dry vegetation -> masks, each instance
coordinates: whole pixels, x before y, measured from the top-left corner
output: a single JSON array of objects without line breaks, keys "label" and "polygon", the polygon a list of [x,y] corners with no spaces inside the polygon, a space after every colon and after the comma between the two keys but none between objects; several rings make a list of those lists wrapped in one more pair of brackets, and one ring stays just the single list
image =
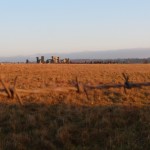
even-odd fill
[{"label": "dry vegetation", "polygon": [[[0,96],[0,149],[5,150],[25,150],[29,149],[36,150],[53,150],[57,149],[72,150],[101,150],[115,149],[124,150],[130,149],[134,150],[148,150],[150,147],[150,87],[142,87],[144,88],[127,90],[127,94],[125,94],[123,89],[93,90],[88,92],[88,100],[85,93],[78,93],[74,91],[66,92],[55,92],[50,90],[48,94],[21,94],[24,106],[20,106],[17,101]],[[73,86],[77,75],[81,83],[92,85],[114,83],[124,83],[122,73],[125,72],[129,75],[132,82],[150,82],[150,65],[71,65],[24,65],[13,65],[5,64],[0,66],[0,71],[6,82],[13,84],[15,77],[18,76],[17,89],[28,89],[28,90],[45,88],[49,89],[57,87],[64,89],[69,86]]]}]

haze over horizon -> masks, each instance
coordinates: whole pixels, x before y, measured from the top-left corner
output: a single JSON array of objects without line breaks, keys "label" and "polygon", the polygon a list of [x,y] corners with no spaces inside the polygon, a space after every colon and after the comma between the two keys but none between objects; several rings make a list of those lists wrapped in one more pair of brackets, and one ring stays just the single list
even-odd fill
[{"label": "haze over horizon", "polygon": [[[7,0],[5,1],[0,1],[0,56],[2,57],[22,55],[31,55],[39,53],[65,53],[105,51],[111,50],[140,49],[150,49],[150,8],[150,1],[146,0],[129,0],[123,1],[115,0],[111,1],[91,0],[78,0],[74,1],[66,0],[55,0],[57,1],[49,0],[28,0],[24,1],[16,0]],[[139,58],[141,54],[140,52]]]},{"label": "haze over horizon", "polygon": [[142,49],[144,50],[136,49],[126,49],[124,50],[119,50],[101,51],[89,51],[79,52],[61,53],[41,53],[29,55],[23,55],[8,57],[0,57],[0,62],[24,62],[28,59],[29,61],[34,62],[36,61],[36,57],[39,57],[44,56],[46,60],[47,59],[51,59],[52,56],[58,56],[61,58],[59,59],[70,58],[71,60],[86,59],[95,59],[99,60],[110,59],[148,59],[150,62],[150,49]]}]

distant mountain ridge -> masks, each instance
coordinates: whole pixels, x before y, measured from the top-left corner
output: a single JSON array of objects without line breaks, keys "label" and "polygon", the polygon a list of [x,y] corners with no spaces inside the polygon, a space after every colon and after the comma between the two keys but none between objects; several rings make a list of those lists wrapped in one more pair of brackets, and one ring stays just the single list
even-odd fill
[{"label": "distant mountain ridge", "polygon": [[61,58],[79,59],[119,59],[136,58],[150,58],[150,48],[148,49],[130,49],[118,50],[100,51],[86,51],[82,52],[64,53],[46,53],[36,54],[28,56],[22,56],[4,57],[0,57],[0,62],[25,62],[27,58],[28,59],[31,61],[36,61],[36,57],[39,56],[45,56],[45,59],[48,59],[52,57],[50,56],[55,56],[55,55],[60,57]]}]

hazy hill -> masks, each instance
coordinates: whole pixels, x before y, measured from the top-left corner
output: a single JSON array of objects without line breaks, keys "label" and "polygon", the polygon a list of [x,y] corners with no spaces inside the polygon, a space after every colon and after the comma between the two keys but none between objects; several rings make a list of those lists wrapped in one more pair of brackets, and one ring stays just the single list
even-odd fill
[{"label": "hazy hill", "polygon": [[150,48],[148,49],[135,49],[119,50],[101,51],[86,51],[82,52],[66,53],[49,53],[37,54],[28,56],[24,56],[6,57],[0,57],[0,61],[3,62],[25,62],[27,58],[28,59],[31,61],[35,61],[37,59],[34,57],[38,56],[42,56],[41,55],[45,56],[46,59],[50,58],[54,55],[59,56],[62,58],[79,59],[112,59],[125,58],[123,59],[130,58],[150,58]]}]

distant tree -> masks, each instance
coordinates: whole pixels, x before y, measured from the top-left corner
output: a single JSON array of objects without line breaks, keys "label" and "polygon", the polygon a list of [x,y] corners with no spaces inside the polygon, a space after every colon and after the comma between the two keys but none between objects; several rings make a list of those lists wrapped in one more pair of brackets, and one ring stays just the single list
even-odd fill
[{"label": "distant tree", "polygon": [[144,64],[148,64],[148,60],[144,60],[143,64],[144,62]]}]

